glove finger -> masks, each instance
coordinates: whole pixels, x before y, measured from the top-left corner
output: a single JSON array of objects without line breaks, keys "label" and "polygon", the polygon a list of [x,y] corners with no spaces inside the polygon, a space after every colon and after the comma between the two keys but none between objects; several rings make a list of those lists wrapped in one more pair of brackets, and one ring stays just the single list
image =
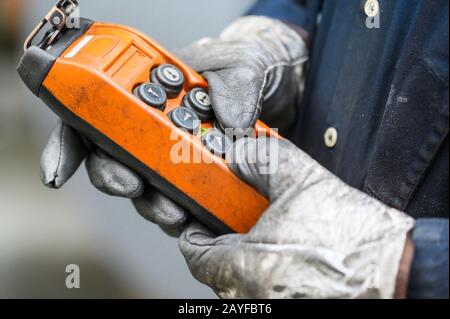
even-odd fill
[{"label": "glove finger", "polygon": [[42,154],[41,161],[41,180],[49,188],[59,189],[71,178],[78,168],[86,155],[86,149],[81,139],[74,130],[62,121],[58,121]]},{"label": "glove finger", "polygon": [[[307,179],[314,171],[314,161],[307,155],[290,142],[284,139],[260,138],[256,139],[249,138],[237,140],[227,153],[226,157],[228,165],[235,174],[266,196],[273,202],[290,186],[294,183],[304,181],[296,181],[297,176],[303,176]],[[302,174],[296,174],[295,171],[302,171]]]},{"label": "glove finger", "polygon": [[250,44],[239,41],[225,41],[210,39],[199,41],[186,48],[177,51],[176,55],[182,60],[204,76],[207,80],[209,85],[209,91],[213,107],[217,118],[224,128],[235,128],[246,129],[254,126],[260,114],[264,97],[264,92],[263,87],[266,80],[266,76],[263,66],[257,63],[251,63],[255,58],[247,53],[258,50],[258,48],[249,47]]},{"label": "glove finger", "polygon": [[144,182],[137,174],[127,167],[114,159],[99,149],[98,149],[91,153],[90,153],[86,161],[86,166],[91,183],[99,190],[104,193],[113,196],[128,198],[136,198],[142,195],[144,191]]},{"label": "glove finger", "polygon": [[253,127],[260,116],[263,96],[262,88],[264,83],[264,76],[260,74],[257,69],[251,66],[243,66],[229,69],[225,69],[215,72],[205,72],[204,76],[207,80],[209,84],[209,91],[214,111],[217,118],[224,128],[230,128],[247,129]]},{"label": "glove finger", "polygon": [[222,259],[219,254],[214,253],[214,234],[198,223],[194,222],[187,226],[185,230],[179,238],[179,247],[193,276],[198,280],[206,285],[213,286],[213,281],[217,274],[217,270],[221,267],[208,266],[220,262]]},{"label": "glove finger", "polygon": [[206,38],[199,40],[184,48],[173,50],[173,54],[196,71],[200,73],[207,71],[213,71],[232,66],[236,58],[236,50],[232,48],[229,44],[219,40],[210,38]]},{"label": "glove finger", "polygon": [[252,186],[265,196],[269,196],[269,174],[261,174],[262,163],[270,164],[270,161],[263,157],[266,151],[266,147],[256,139],[250,138],[240,139],[236,141],[227,153],[226,157],[228,165],[233,172],[243,180]]},{"label": "glove finger", "polygon": [[[221,271],[225,268],[228,269],[228,276],[232,270],[224,265],[232,265],[235,260],[233,253],[235,248],[244,237],[239,234],[231,234],[218,237],[205,227],[196,222],[189,224],[179,238],[179,247],[184,257],[193,276],[201,282],[213,288],[216,292],[220,292],[220,287],[224,285],[226,281],[230,279]],[[224,275],[220,276],[221,272]]]},{"label": "glove finger", "polygon": [[177,238],[179,238],[183,231],[184,231],[184,227],[182,227],[172,228],[159,225],[160,229],[167,235],[170,237]]},{"label": "glove finger", "polygon": [[184,209],[151,186],[147,186],[143,195],[133,200],[133,203],[136,209],[143,217],[152,222],[159,225],[164,231],[172,236],[178,237],[181,233],[188,218],[188,214]]}]

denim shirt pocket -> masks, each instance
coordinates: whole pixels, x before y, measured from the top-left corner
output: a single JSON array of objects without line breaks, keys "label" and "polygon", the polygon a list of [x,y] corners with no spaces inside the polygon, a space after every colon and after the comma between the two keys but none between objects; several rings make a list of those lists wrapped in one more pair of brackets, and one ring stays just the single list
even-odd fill
[{"label": "denim shirt pocket", "polygon": [[424,177],[430,168],[433,159],[445,141],[449,130],[448,59],[448,45],[446,66],[433,50],[425,50],[410,52],[399,61],[383,117],[372,160],[364,186],[365,191],[392,207],[405,211]]}]

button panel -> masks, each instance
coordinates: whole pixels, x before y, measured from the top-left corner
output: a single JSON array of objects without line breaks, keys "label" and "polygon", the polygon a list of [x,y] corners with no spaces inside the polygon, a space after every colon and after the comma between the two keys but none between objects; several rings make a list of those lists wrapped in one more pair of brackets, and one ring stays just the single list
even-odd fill
[{"label": "button panel", "polygon": [[194,111],[188,108],[184,107],[180,107],[175,109],[171,112],[168,115],[171,120],[177,127],[182,129],[195,135],[197,134],[200,128],[200,121]]},{"label": "button panel", "polygon": [[[224,158],[228,150],[232,144],[232,140],[225,135],[225,130],[217,119],[215,118],[211,99],[207,90],[201,87],[197,87],[186,93],[182,100],[181,106],[174,109],[167,114],[168,117],[175,126],[190,134],[197,135],[202,127],[202,121],[212,123],[212,128],[203,128],[201,138],[203,145],[212,153],[217,156]],[[153,69],[150,73],[150,82],[142,84],[134,89],[133,93],[148,105],[163,111],[166,109],[168,99],[177,99],[182,90],[185,83],[185,77],[181,70],[175,66],[170,64],[164,64]]]},{"label": "button panel", "polygon": [[166,106],[167,98],[166,92],[164,90],[160,85],[153,83],[144,83],[135,89],[134,94],[136,95],[147,104],[160,110],[164,111]]},{"label": "button panel", "polygon": [[223,133],[225,133],[225,130],[220,122],[216,119],[213,124],[214,129]]},{"label": "button panel", "polygon": [[185,81],[185,77],[184,76],[180,69],[173,65],[169,64],[164,64],[156,68],[151,71],[151,82],[161,85],[164,89],[169,97],[176,97],[181,91]]},{"label": "button panel", "polygon": [[192,109],[196,112],[198,116],[201,120],[206,121],[210,120],[214,117],[214,113],[210,97],[208,93],[205,89],[201,88],[195,88],[186,95],[183,100],[183,105]]},{"label": "button panel", "polygon": [[207,133],[202,136],[202,141],[206,148],[214,154],[218,156],[223,157],[225,156],[232,143],[230,139],[225,135],[221,132],[214,129],[207,132]]}]

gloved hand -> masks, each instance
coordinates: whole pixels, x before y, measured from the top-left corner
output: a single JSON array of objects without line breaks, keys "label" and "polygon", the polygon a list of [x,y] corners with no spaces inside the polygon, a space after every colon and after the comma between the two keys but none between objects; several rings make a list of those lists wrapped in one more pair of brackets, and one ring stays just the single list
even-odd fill
[{"label": "gloved hand", "polygon": [[175,52],[178,57],[204,76],[208,82],[212,103],[216,116],[224,128],[248,128],[254,125],[261,114],[261,120],[271,127],[279,129],[282,135],[287,132],[292,125],[295,118],[296,107],[302,96],[304,80],[304,65],[308,55],[305,43],[298,33],[283,23],[269,18],[252,16],[239,19],[225,30],[218,39],[206,38]]},{"label": "gloved hand", "polygon": [[[236,163],[229,165],[234,172],[269,196],[271,205],[253,229],[247,235],[235,234],[216,237],[198,223],[189,224],[179,240],[180,248],[194,277],[212,288],[220,297],[227,298],[392,298],[408,232],[413,228],[414,221],[406,215],[347,185],[322,167],[306,154],[289,142],[281,140],[277,148],[273,146],[276,140],[240,139],[233,147]],[[267,169],[276,173],[264,175],[261,169]]]},{"label": "gloved hand", "polygon": [[[219,39],[198,42],[188,48],[178,51],[180,58],[204,75],[209,82],[211,97],[216,115],[224,128],[247,128],[253,125],[259,116],[263,104],[263,118],[269,126],[287,130],[292,123],[297,99],[301,98],[303,82],[303,67],[307,54],[304,41],[297,33],[281,22],[262,17],[246,17],[238,20],[227,29]],[[156,190],[145,183],[139,176],[123,165],[82,139],[74,130],[62,123],[58,123],[43,153],[41,164],[41,173],[43,184],[53,188],[60,188],[72,176],[87,155],[86,166],[90,178],[94,186],[106,194],[132,199],[137,210],[146,218],[160,225],[165,231],[174,236],[179,235],[188,215],[183,209],[166,198]]]},{"label": "gloved hand", "polygon": [[86,157],[86,168],[92,184],[101,191],[109,195],[132,199],[135,206],[142,216],[151,221],[158,224],[169,235],[178,237],[187,218],[187,214],[183,209],[150,186],[145,184],[143,180],[134,172],[99,149],[78,135],[73,129],[63,122],[59,121],[52,133],[47,145],[43,152],[41,160],[41,179],[44,184],[51,188],[59,189],[71,178]]}]

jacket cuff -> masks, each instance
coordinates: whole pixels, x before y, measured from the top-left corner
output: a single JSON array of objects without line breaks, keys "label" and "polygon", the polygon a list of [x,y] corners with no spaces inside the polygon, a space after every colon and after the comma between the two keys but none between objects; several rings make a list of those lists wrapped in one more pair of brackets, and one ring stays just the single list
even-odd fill
[{"label": "jacket cuff", "polygon": [[409,281],[408,294],[408,298],[419,299],[432,299],[449,298],[449,219],[419,219],[416,224],[413,235],[413,239],[415,246],[415,252]]}]

